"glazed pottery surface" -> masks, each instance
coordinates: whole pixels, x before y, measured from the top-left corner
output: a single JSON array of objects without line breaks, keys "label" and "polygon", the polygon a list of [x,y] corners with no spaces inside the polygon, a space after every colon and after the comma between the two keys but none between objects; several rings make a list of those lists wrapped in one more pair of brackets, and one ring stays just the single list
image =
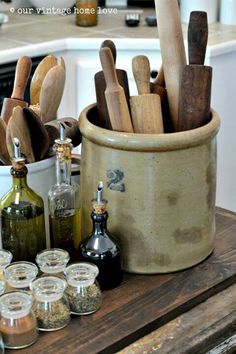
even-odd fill
[{"label": "glazed pottery surface", "polygon": [[108,200],[108,210],[109,214],[108,227],[111,233],[119,240],[122,250],[123,269],[128,272],[141,273],[163,273],[175,271],[187,268],[196,264],[203,260],[213,251],[215,235],[215,204],[216,182],[216,135],[219,129],[220,121],[216,112],[212,111],[212,119],[207,125],[193,130],[169,134],[144,134],[122,133],[103,129],[95,125],[96,121],[96,105],[91,105],[82,111],[79,121],[80,130],[83,136],[81,162],[82,232],[83,238],[91,233],[91,201],[94,197],[98,181],[102,180],[105,186],[104,198]]}]

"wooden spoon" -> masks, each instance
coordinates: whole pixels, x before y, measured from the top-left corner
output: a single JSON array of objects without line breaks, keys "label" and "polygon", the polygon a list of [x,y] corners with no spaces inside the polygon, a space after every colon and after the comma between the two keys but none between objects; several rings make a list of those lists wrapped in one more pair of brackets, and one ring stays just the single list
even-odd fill
[{"label": "wooden spoon", "polygon": [[39,99],[41,87],[45,77],[47,73],[51,68],[57,64],[57,59],[56,57],[52,55],[48,55],[39,63],[34,73],[31,81],[30,90],[30,101],[31,105],[35,105],[39,103]]},{"label": "wooden spoon", "polygon": [[39,101],[41,112],[41,119],[43,123],[45,123],[55,119],[58,108],[60,104],[64,89],[65,83],[65,71],[62,65],[56,65],[49,70],[46,75],[42,84],[40,94]]},{"label": "wooden spoon", "polygon": [[21,144],[21,149],[22,153],[25,157],[27,162],[30,163],[35,162],[35,158],[32,147],[30,133],[23,114],[22,107],[18,106],[13,109],[13,113],[12,116],[9,120],[6,131],[6,142],[8,151],[10,156],[12,157],[14,156],[13,139],[14,137],[18,138]]},{"label": "wooden spoon", "polygon": [[0,116],[0,160],[4,165],[8,165],[12,163],[11,162],[10,155],[9,155],[6,143],[6,124],[2,118]]},{"label": "wooden spoon", "polygon": [[28,108],[23,108],[23,112],[24,118],[29,130],[30,134],[32,147],[36,161],[38,161],[44,158],[49,148],[49,137],[47,133],[47,131],[40,118],[32,109]]},{"label": "wooden spoon", "polygon": [[49,122],[44,125],[46,130],[49,137],[50,144],[50,147],[52,147],[55,141],[56,138],[57,140],[60,136],[60,123],[62,123],[65,130],[65,135],[66,137],[71,139],[73,141],[71,141],[74,147],[78,146],[81,142],[82,139],[78,124],[78,122],[75,118],[69,117],[66,117],[55,120]]}]

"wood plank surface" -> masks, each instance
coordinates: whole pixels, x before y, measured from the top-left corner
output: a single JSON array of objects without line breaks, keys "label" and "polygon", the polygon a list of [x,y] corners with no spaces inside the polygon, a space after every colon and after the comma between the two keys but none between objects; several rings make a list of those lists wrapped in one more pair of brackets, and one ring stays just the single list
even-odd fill
[{"label": "wood plank surface", "polygon": [[177,354],[221,354],[226,353],[228,354],[236,352],[236,333],[235,336],[236,318],[235,302],[236,294],[236,283],[211,297],[204,302],[188,311],[182,314],[166,324],[135,342],[119,352],[119,354],[168,354],[172,353]]},{"label": "wood plank surface", "polygon": [[[78,317],[74,316],[70,324],[60,331],[48,333],[40,333],[39,341],[29,348],[24,349],[24,354],[32,353],[43,354],[63,354],[67,352],[84,354],[101,353],[114,353],[135,341],[192,308],[208,298],[236,282],[236,214],[219,209],[216,216],[217,226],[217,233],[215,250],[208,259],[196,266],[184,271],[163,275],[126,275],[122,284],[115,289],[104,292],[103,304],[100,310],[92,315]],[[12,349],[9,353],[19,353]]]}]

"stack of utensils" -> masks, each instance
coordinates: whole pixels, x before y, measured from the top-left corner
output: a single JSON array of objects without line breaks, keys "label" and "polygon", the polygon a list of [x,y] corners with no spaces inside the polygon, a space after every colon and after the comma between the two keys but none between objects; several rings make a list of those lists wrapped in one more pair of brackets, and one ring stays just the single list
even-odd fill
[{"label": "stack of utensils", "polygon": [[204,65],[208,38],[208,31],[207,12],[193,11],[190,16],[187,35],[188,45],[188,65],[187,63],[178,3],[178,0],[155,0],[159,36],[162,59],[162,65],[155,80],[151,82],[150,75],[150,65],[148,57],[144,55],[135,56],[132,61],[132,70],[137,87],[138,95],[130,96],[127,74],[124,70],[116,69],[116,50],[115,45],[111,40],[107,40],[102,43],[99,51],[101,64],[103,70],[95,74],[95,85],[97,102],[98,120],[96,124],[103,128],[121,132],[145,134],[159,134],[177,132],[198,128],[208,123],[211,118],[211,95],[212,67]]},{"label": "stack of utensils", "polygon": [[26,102],[24,99],[26,87],[29,80],[32,66],[32,62],[31,58],[27,56],[23,56],[18,59],[15,72],[14,84],[12,94],[10,98],[4,98],[1,114],[0,125],[1,144],[0,155],[0,162],[5,165],[10,165],[13,154],[13,137],[19,138],[23,155],[25,156],[27,163],[32,163],[46,158],[54,154],[52,147],[55,139],[60,137],[60,121],[64,126],[67,137],[71,138],[75,147],[81,143],[81,136],[78,127],[77,119],[70,117],[64,117],[57,120],[57,112],[63,95],[66,77],[65,72],[66,72],[65,63],[63,57],[59,61],[54,55],[48,55],[37,66],[30,83],[30,102]]}]

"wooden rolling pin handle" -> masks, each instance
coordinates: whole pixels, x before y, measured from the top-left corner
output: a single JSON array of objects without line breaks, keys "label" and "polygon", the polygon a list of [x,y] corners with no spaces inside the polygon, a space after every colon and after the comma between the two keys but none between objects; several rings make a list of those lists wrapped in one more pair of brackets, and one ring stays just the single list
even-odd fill
[{"label": "wooden rolling pin handle", "polygon": [[117,89],[118,86],[121,87],[119,84],[114,64],[114,61],[111,50],[107,47],[103,47],[105,48],[101,48],[99,52],[101,64],[104,72],[104,76],[106,81],[107,87],[109,90]]},{"label": "wooden rolling pin handle", "polygon": [[116,61],[116,57],[117,53],[116,52],[116,48],[114,42],[110,40],[104,40],[101,45],[100,49],[102,48],[106,48],[106,47],[110,49],[113,57],[114,63],[115,65]]},{"label": "wooden rolling pin handle", "polygon": [[150,65],[149,61],[147,57],[143,55],[137,55],[139,56],[135,56],[132,60],[132,69],[137,88],[138,92],[139,95],[146,94],[150,93]]},{"label": "wooden rolling pin handle", "polygon": [[188,28],[188,46],[189,64],[204,65],[206,49],[207,45],[208,37],[208,28],[207,13],[203,11],[191,11],[190,18]]},{"label": "wooden rolling pin handle", "polygon": [[18,59],[16,67],[14,84],[13,91],[11,97],[11,98],[20,100],[24,101],[24,94],[31,70],[32,64],[31,58],[27,56],[23,56]]}]

